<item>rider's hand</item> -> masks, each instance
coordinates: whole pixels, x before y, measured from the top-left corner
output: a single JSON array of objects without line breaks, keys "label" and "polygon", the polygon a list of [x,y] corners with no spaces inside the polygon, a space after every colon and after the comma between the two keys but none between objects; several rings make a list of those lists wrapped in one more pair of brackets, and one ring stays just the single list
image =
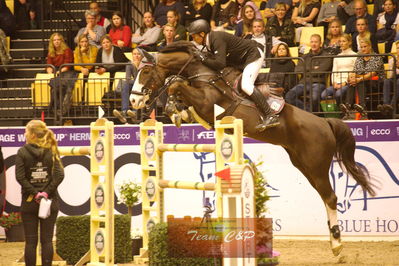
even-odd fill
[{"label": "rider's hand", "polygon": [[194,57],[202,62],[205,60],[205,56],[202,52],[197,49],[195,50],[194,51]]}]

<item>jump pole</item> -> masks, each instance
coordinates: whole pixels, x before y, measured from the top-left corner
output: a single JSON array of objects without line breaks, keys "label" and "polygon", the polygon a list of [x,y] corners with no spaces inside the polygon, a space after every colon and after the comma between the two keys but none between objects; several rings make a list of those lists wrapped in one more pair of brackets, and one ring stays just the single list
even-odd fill
[{"label": "jump pole", "polygon": [[[82,265],[87,262],[89,266],[107,266],[114,265],[114,153],[114,123],[104,118],[100,118],[90,124],[90,147],[59,147],[60,155],[68,156],[91,155],[90,160],[91,186],[90,221],[90,249],[79,261],[76,265]],[[101,222],[105,226],[100,226]]]},{"label": "jump pole", "polygon": [[[140,124],[140,136],[142,179],[142,208],[143,230],[143,247],[140,251],[140,255],[135,257],[135,264],[142,264],[148,263],[148,233],[155,224],[161,222],[165,221],[164,206],[164,198],[163,189],[169,188],[203,190],[215,191],[216,195],[217,218],[255,217],[254,190],[254,184],[252,168],[244,164],[243,149],[243,124],[241,119],[236,119],[233,117],[225,117],[220,121],[216,121],[215,128],[215,144],[163,144],[163,123],[150,119]],[[226,168],[226,163],[230,164],[231,174],[231,178],[230,182],[217,178],[216,183],[193,182],[168,180],[163,180],[163,154],[166,152],[211,152],[215,153],[216,165],[216,173]],[[255,259],[248,259],[246,263],[243,258],[223,258],[223,265],[255,265]],[[226,134],[226,130],[233,131],[232,135]],[[150,176],[150,172],[155,173],[155,175]]]}]

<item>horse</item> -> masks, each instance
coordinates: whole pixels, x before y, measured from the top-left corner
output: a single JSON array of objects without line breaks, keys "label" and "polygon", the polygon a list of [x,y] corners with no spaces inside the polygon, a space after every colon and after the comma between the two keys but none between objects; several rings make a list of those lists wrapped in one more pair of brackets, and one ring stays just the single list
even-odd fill
[{"label": "horse", "polygon": [[[262,119],[261,114],[253,104],[247,104],[245,100],[236,101],[235,93],[228,78],[221,77],[219,73],[202,64],[199,58],[195,56],[195,48],[188,42],[179,42],[171,45],[157,55],[157,61],[155,65],[147,66],[140,70],[133,86],[131,98],[132,107],[136,109],[144,108],[148,102],[153,102],[161,91],[168,89],[168,94],[181,99],[186,106],[192,106],[197,114],[211,125],[214,120],[214,104],[218,105],[229,111],[228,115],[242,119],[246,136],[254,139],[283,147],[287,152],[292,163],[307,179],[320,196],[326,206],[331,249],[335,256],[339,255],[343,247],[337,219],[337,199],[329,180],[329,170],[334,156],[344,171],[355,179],[360,186],[372,196],[375,196],[374,187],[370,180],[370,176],[366,167],[356,164],[354,157],[355,149],[355,140],[349,127],[341,119],[320,117],[291,105],[286,104],[279,114],[280,125],[261,132],[254,129]],[[165,85],[165,81],[171,74],[180,77],[172,83]],[[238,76],[239,72],[231,70],[229,76]],[[233,100],[237,104],[232,104]]]}]

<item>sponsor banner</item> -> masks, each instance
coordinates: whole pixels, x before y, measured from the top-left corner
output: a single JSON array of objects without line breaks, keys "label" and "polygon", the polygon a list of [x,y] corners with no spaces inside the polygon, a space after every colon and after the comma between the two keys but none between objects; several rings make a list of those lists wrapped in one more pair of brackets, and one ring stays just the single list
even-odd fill
[{"label": "sponsor banner", "polygon": [[[397,154],[399,147],[398,121],[384,121],[380,122],[357,122],[349,124],[357,140],[356,161],[366,166],[370,172],[377,187],[377,196],[373,198],[363,192],[358,184],[344,173],[336,162],[332,163],[330,170],[330,181],[338,199],[338,213],[339,223],[344,235],[361,236],[399,236],[399,212],[397,208],[399,204],[399,160]],[[267,205],[269,209],[268,216],[273,217],[273,230],[275,235],[328,235],[326,211],[323,202],[304,176],[292,165],[285,150],[278,146],[245,139],[244,151],[246,158],[256,162],[261,160],[265,163],[259,167],[267,179],[271,198]],[[66,176],[58,190],[60,197],[60,215],[79,215],[88,214],[90,210],[90,158],[86,156],[67,156],[62,158]],[[117,187],[127,178],[141,183],[139,135],[139,126],[117,126],[115,130],[115,143],[118,147],[114,150],[115,168],[115,197],[119,195]],[[214,182],[215,158],[212,153],[170,153],[164,155],[164,178],[171,180]],[[15,181],[15,155],[19,147],[25,143],[23,128],[1,129],[0,130],[0,140],[7,168],[6,175],[6,211],[18,211],[21,199],[19,184]],[[188,215],[202,218],[204,197],[214,204],[215,196],[213,192],[207,191],[178,190],[165,190],[165,213],[181,217]],[[214,135],[212,131],[207,131],[198,125],[188,125],[179,129],[173,126],[165,126],[165,143],[214,143]],[[86,146],[90,144],[89,127],[53,127],[60,146]],[[135,227],[141,227],[141,204],[133,208]],[[123,204],[118,204],[116,199],[115,204],[115,212],[124,213],[128,210]]]}]

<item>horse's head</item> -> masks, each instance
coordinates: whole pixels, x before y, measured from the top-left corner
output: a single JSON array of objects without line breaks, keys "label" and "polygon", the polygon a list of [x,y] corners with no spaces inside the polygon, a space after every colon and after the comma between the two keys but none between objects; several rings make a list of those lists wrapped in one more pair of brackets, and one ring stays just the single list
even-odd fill
[{"label": "horse's head", "polygon": [[139,71],[134,83],[131,96],[130,95],[130,100],[133,108],[137,109],[141,109],[145,107],[148,102],[152,102],[158,94],[160,89],[164,84],[165,78],[165,74],[156,67],[158,66],[153,66],[147,65],[149,66],[145,66]]}]

